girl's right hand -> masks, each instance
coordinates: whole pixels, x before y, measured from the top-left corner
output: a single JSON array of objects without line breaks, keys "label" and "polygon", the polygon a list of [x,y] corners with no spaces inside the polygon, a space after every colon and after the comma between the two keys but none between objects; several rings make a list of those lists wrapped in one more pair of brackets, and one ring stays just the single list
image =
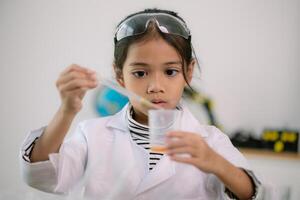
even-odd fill
[{"label": "girl's right hand", "polygon": [[66,114],[77,114],[81,110],[82,106],[82,100],[87,90],[97,87],[97,81],[96,72],[92,70],[85,68],[75,64],[72,64],[63,71],[56,82],[56,86],[59,91],[61,99],[61,105],[60,109]]}]

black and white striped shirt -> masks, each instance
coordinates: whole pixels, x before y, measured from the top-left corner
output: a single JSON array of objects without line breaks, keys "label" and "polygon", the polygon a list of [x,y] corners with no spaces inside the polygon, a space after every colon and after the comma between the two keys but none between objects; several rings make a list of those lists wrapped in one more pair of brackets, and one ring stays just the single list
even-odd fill
[{"label": "black and white striped shirt", "polygon": [[137,122],[132,118],[133,112],[132,106],[129,106],[127,113],[128,127],[130,131],[131,136],[134,142],[145,149],[149,152],[149,170],[152,170],[162,157],[165,154],[161,153],[155,153],[150,151],[150,145],[149,128],[148,126],[141,124]]}]

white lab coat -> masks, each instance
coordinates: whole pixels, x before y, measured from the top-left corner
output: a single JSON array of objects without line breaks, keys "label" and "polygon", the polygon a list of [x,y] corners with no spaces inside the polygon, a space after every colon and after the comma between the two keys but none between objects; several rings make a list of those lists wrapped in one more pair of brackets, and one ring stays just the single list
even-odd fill
[{"label": "white lab coat", "polygon": [[[33,187],[44,191],[58,193],[67,193],[74,188],[78,187],[77,183],[81,180],[84,173],[86,174],[84,183],[85,187],[84,193],[86,197],[94,199],[136,199],[140,200],[145,199],[184,199],[188,200],[213,199],[225,199],[224,187],[217,177],[212,174],[205,173],[191,165],[171,161],[168,156],[164,155],[154,168],[153,170],[149,171],[149,153],[133,141],[127,127],[126,115],[127,105],[120,112],[112,116],[94,119],[85,121],[79,124],[73,137],[65,141],[61,147],[59,153],[49,154],[49,161],[38,162],[34,163],[28,163],[21,158],[21,167],[23,176],[26,183]],[[249,170],[247,162],[243,156],[231,143],[228,137],[218,129],[212,126],[206,126],[200,125],[187,108],[183,106],[182,118],[180,126],[182,130],[196,133],[203,137],[210,147],[236,166]],[[24,142],[22,149],[24,150],[29,143],[43,132],[43,127],[41,129],[31,132]]]}]

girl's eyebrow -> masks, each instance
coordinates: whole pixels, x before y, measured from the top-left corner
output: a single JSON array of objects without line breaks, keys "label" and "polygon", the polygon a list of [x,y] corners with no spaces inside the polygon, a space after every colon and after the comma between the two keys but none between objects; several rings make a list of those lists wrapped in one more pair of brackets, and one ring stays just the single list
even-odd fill
[{"label": "girl's eyebrow", "polygon": [[[149,66],[149,64],[142,62],[133,62],[128,65],[133,66],[141,66],[145,67]],[[183,63],[180,61],[168,61],[170,62],[165,62],[164,65],[175,65],[173,64],[177,65],[181,65]]]},{"label": "girl's eyebrow", "polygon": [[173,64],[177,65],[181,65],[183,63],[180,61],[172,61],[164,63],[166,65],[175,65]]},{"label": "girl's eyebrow", "polygon": [[132,66],[149,66],[149,64],[141,62],[133,62],[128,65]]}]

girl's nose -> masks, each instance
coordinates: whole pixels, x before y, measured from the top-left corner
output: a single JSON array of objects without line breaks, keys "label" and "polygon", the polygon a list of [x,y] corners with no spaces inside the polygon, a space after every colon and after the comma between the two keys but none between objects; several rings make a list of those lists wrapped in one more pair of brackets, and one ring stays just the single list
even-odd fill
[{"label": "girl's nose", "polygon": [[165,87],[164,89],[162,77],[160,77],[157,73],[156,75],[152,77],[149,81],[149,82],[148,86],[147,91],[149,94],[152,93],[164,93],[165,91]]}]

